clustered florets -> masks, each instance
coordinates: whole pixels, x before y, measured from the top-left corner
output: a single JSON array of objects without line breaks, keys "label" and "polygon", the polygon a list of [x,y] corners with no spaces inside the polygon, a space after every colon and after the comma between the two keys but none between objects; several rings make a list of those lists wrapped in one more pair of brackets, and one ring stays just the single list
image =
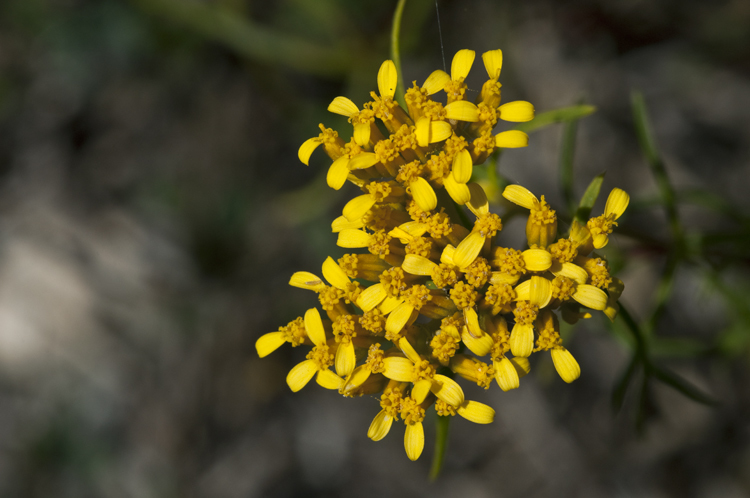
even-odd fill
[{"label": "clustered florets", "polygon": [[[332,226],[340,247],[369,251],[326,260],[321,270],[325,281],[310,272],[295,272],[289,284],[317,292],[327,320],[314,308],[277,331],[264,335],[255,343],[260,356],[265,356],[285,343],[313,346],[306,360],[294,367],[286,378],[291,390],[298,391],[314,377],[319,384],[349,397],[381,393],[381,409],[367,432],[373,441],[385,437],[395,419],[405,421],[405,448],[412,461],[420,456],[424,442],[422,419],[431,406],[442,416],[460,415],[476,423],[492,423],[495,410],[483,404],[465,399],[462,387],[450,376],[438,372],[447,370],[486,389],[494,379],[503,391],[515,389],[530,369],[528,358],[533,352],[549,350],[558,373],[566,383],[580,376],[579,364],[562,345],[556,311],[569,322],[592,316],[580,307],[603,311],[612,320],[617,312],[623,282],[611,276],[605,260],[591,251],[603,247],[630,199],[620,188],[611,191],[604,214],[583,225],[574,222],[568,237],[557,239],[557,216],[544,199],[517,185],[507,187],[502,196],[529,211],[526,231],[528,250],[497,246],[495,238],[502,229],[502,218],[491,212],[482,186],[471,182],[473,167],[484,162],[495,148],[524,147],[528,142],[527,134],[514,130],[491,134],[498,120],[519,122],[533,119],[533,105],[520,101],[500,105],[501,50],[490,51],[482,56],[489,78],[474,103],[468,101],[465,80],[474,59],[474,51],[460,50],[454,58],[450,75],[438,69],[420,87],[416,84],[405,93],[406,111],[394,101],[397,77],[393,61],[383,62],[378,75],[378,93],[360,109],[346,97],[336,97],[328,110],[348,117],[355,132],[347,144],[336,132],[320,124],[321,134],[303,143],[298,155],[305,164],[319,145],[333,161],[327,176],[328,185],[339,190],[348,180],[364,192],[348,202]],[[473,227],[457,224],[452,213],[467,208],[475,217]],[[431,98],[441,90],[447,94],[446,105]],[[438,197],[440,189],[449,195]]]}]

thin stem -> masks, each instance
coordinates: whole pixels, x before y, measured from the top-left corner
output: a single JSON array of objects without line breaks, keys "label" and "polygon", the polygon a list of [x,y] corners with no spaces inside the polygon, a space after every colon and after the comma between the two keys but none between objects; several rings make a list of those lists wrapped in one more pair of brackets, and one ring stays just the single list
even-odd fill
[{"label": "thin stem", "polygon": [[442,468],[447,447],[451,416],[438,416],[436,422],[436,434],[435,447],[429,477],[431,481],[435,481],[439,476]]},{"label": "thin stem", "polygon": [[400,30],[403,14],[404,7],[406,3],[406,0],[399,0],[394,13],[393,23],[391,33],[391,57],[396,67],[398,77],[397,81],[396,98],[403,109],[407,109],[407,108],[404,98],[404,84],[400,54]]}]

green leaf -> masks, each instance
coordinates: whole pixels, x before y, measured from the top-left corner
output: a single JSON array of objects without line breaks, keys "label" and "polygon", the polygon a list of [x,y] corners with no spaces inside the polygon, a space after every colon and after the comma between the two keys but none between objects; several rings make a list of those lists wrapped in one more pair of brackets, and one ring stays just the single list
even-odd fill
[{"label": "green leaf", "polygon": [[435,481],[439,476],[442,469],[445,454],[447,447],[451,416],[437,416],[436,425],[436,433],[435,446],[431,468],[429,476],[430,481]]},{"label": "green leaf", "polygon": [[686,380],[675,374],[666,370],[651,365],[651,372],[654,377],[664,383],[672,387],[687,397],[699,403],[711,406],[718,406],[718,401],[712,397],[702,392]]},{"label": "green leaf", "polygon": [[597,199],[606,173],[604,172],[595,177],[590,183],[583,195],[579,203],[579,205],[574,218],[584,225],[589,218],[591,211]]},{"label": "green leaf", "polygon": [[575,207],[574,193],[573,191],[574,177],[573,170],[578,119],[566,122],[563,127],[562,139],[559,164],[560,178],[563,194],[567,209],[569,214],[573,214]]},{"label": "green leaf", "polygon": [[566,122],[579,119],[589,115],[596,111],[596,107],[589,105],[577,105],[574,106],[562,108],[537,114],[533,120],[523,123],[518,124],[515,129],[529,133],[556,123]]}]

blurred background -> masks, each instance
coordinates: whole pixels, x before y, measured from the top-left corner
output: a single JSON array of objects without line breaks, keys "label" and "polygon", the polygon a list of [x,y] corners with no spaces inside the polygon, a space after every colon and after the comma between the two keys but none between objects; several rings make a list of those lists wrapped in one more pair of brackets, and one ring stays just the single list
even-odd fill
[{"label": "blurred background", "polygon": [[[330,160],[316,152],[308,168],[297,160],[297,148],[322,122],[349,137],[347,121],[324,110],[334,97],[345,94],[360,106],[376,86],[377,68],[387,57],[395,1],[297,0],[258,2],[250,0],[2,0],[0,8],[0,497],[498,496],[523,497],[568,496],[741,497],[750,495],[750,221],[750,3],[744,1],[622,0],[438,1],[440,25],[433,0],[408,0],[400,37],[405,81],[420,83],[461,49],[504,49],[503,101],[528,100],[541,112],[586,101],[598,111],[578,122],[573,187],[577,198],[596,174],[607,172],[595,215],[612,187],[627,189],[633,201],[606,253],[626,287],[622,300],[636,319],[653,321],[652,360],[718,402],[713,406],[697,403],[663,382],[644,382],[642,372],[619,384],[633,353],[628,330],[599,316],[575,327],[566,341],[584,371],[577,383],[564,385],[548,361],[538,361],[519,389],[508,393],[465,385],[467,396],[495,407],[495,424],[480,427],[456,417],[442,477],[433,485],[427,479],[434,436],[428,420],[426,452],[416,464],[406,459],[400,425],[381,443],[365,437],[379,402],[369,396],[351,401],[313,384],[292,395],[284,378],[303,353],[284,347],[264,360],[256,357],[255,340],[318,305],[314,293],[286,286],[294,270],[318,271],[326,255],[341,256],[329,224],[357,189],[329,190],[324,179]],[[504,152],[498,166],[503,177],[528,187],[565,212],[558,171],[563,125],[552,125],[532,134],[529,148]],[[636,137],[630,102],[633,89],[643,91],[656,141],[675,191],[685,238],[680,252],[673,243],[657,185]],[[479,58],[468,81],[477,90],[485,75]],[[622,409],[612,409],[613,390],[620,384]],[[666,268],[672,268],[671,286],[660,285]]]}]

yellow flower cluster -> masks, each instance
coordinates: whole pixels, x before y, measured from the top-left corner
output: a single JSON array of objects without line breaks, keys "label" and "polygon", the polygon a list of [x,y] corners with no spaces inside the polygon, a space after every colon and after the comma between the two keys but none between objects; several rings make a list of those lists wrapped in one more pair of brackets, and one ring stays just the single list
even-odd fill
[{"label": "yellow flower cluster", "polygon": [[[482,56],[489,78],[473,103],[468,100],[465,79],[474,61],[474,51],[461,49],[453,59],[450,75],[438,69],[420,87],[415,83],[404,95],[408,113],[394,99],[397,77],[393,61],[384,62],[378,74],[378,93],[360,109],[346,97],[336,97],[328,110],[350,117],[354,136],[347,144],[336,132],[321,125],[321,134],[303,143],[298,154],[305,165],[316,148],[321,146],[333,161],[327,176],[328,185],[337,190],[350,180],[364,193],[348,202],[332,226],[341,248],[368,249],[368,253],[348,254],[336,261],[329,256],[321,267],[324,280],[312,273],[296,272],[289,284],[316,292],[327,319],[315,308],[276,331],[264,335],[255,343],[259,356],[264,357],[285,343],[313,346],[306,358],[289,372],[286,382],[295,393],[315,377],[318,384],[349,397],[381,393],[380,409],[367,432],[370,439],[381,440],[399,418],[406,424],[405,447],[408,458],[416,460],[424,448],[423,418],[432,406],[440,416],[459,415],[475,423],[492,423],[495,411],[487,405],[466,399],[460,385],[453,379],[456,375],[489,389],[493,378],[504,392],[519,387],[519,379],[530,371],[529,357],[533,352],[550,351],[555,367],[564,381],[571,382],[581,374],[577,361],[562,345],[556,311],[569,323],[591,316],[582,306],[614,317],[623,283],[610,275],[606,261],[591,251],[603,247],[630,199],[623,190],[613,189],[603,214],[584,225],[574,223],[567,238],[557,239],[557,216],[542,196],[541,200],[519,185],[508,186],[503,197],[529,210],[526,251],[499,246],[495,238],[502,227],[501,217],[491,212],[483,187],[471,181],[473,166],[484,162],[496,148],[527,146],[528,136],[518,130],[492,134],[498,120],[517,122],[532,120],[535,111],[529,102],[500,103],[501,50],[489,51]],[[450,214],[466,207],[476,217],[472,228],[455,223]],[[447,93],[446,105],[431,98],[440,91]]]}]

